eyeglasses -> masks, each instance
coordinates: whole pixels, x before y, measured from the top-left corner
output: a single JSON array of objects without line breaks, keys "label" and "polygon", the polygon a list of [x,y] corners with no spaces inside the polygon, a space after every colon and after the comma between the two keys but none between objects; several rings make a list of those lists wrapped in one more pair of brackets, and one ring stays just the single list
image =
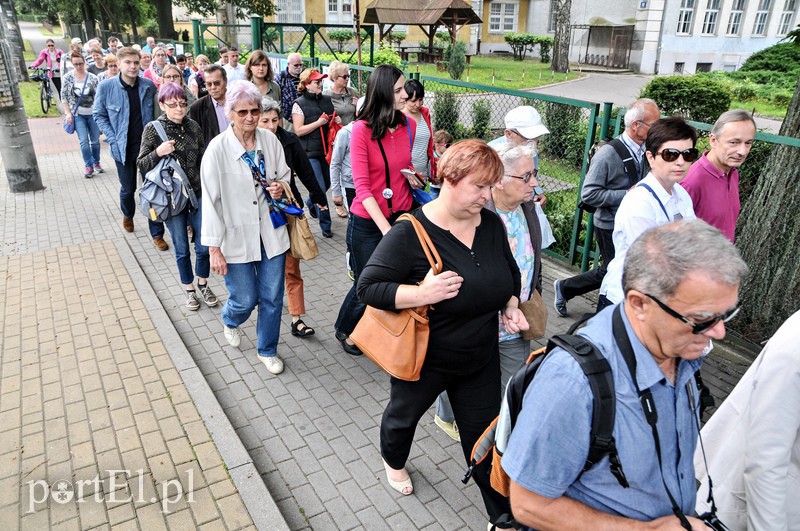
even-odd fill
[{"label": "eyeglasses", "polygon": [[739,304],[725,312],[700,323],[696,323],[677,312],[653,296],[645,293],[645,295],[654,301],[666,313],[684,323],[692,327],[692,334],[702,334],[713,327],[720,322],[727,323],[737,315],[740,309]]},{"label": "eyeglasses", "polygon": [[302,63],[297,63],[295,64],[289,63],[289,66],[294,67],[301,67],[302,65]]},{"label": "eyeglasses", "polygon": [[241,118],[245,118],[248,114],[253,117],[258,117],[262,114],[260,108],[253,108],[249,109],[236,110],[234,112]]},{"label": "eyeglasses", "polygon": [[162,76],[163,79],[169,81],[177,81],[181,79],[181,76],[176,74],[177,75],[168,75]]},{"label": "eyeglasses", "polygon": [[206,81],[205,84],[210,87],[222,86],[225,82],[226,81]]},{"label": "eyeglasses", "polygon": [[685,161],[690,163],[696,160],[700,154],[697,148],[690,148],[682,151],[672,148],[666,148],[656,154],[661,156],[664,161],[669,162],[675,162],[681,155]]},{"label": "eyeglasses", "polygon": [[83,66],[86,64],[83,62],[79,62],[81,63],[72,63],[74,67],[78,67]]},{"label": "eyeglasses", "polygon": [[350,79],[350,74],[347,74],[339,76],[339,78],[346,79]]},{"label": "eyeglasses", "polygon": [[53,44],[48,44],[47,47],[55,47],[55,45]]},{"label": "eyeglasses", "polygon": [[649,128],[650,127],[654,124],[653,123],[649,123],[645,122],[642,120],[636,120],[636,122],[646,126]]},{"label": "eyeglasses", "polygon": [[188,102],[184,100],[183,101],[171,102],[163,102],[163,104],[169,108],[173,109],[177,107],[183,108],[187,108],[188,106]]},{"label": "eyeglasses", "polygon": [[526,184],[530,182],[531,179],[535,179],[538,174],[538,170],[534,169],[534,170],[527,172],[521,176],[519,176],[508,174],[504,174],[509,177],[522,180]]}]

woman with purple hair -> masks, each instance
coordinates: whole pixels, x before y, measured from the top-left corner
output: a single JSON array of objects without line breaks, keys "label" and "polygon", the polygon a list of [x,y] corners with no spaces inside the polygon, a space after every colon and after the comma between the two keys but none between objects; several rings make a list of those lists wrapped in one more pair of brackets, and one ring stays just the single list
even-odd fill
[{"label": "woman with purple hair", "polygon": [[[202,193],[200,174],[200,165],[205,149],[202,132],[199,124],[187,117],[187,97],[184,89],[179,83],[167,82],[162,84],[158,94],[158,100],[162,113],[157,120],[146,125],[144,129],[137,166],[142,176],[156,166],[163,157],[172,156],[177,160],[185,173],[198,200],[197,210],[189,205],[181,212],[167,219],[166,224],[172,238],[180,280],[186,292],[186,308],[193,311],[199,309],[200,302],[193,283],[197,275],[201,298],[210,307],[217,306],[218,300],[207,284],[210,270],[209,249],[201,244],[201,222],[202,218],[200,201]],[[193,227],[196,261],[194,274],[192,270],[190,244],[186,226]],[[162,139],[155,125],[156,121],[162,126],[167,137],[166,142]]]}]

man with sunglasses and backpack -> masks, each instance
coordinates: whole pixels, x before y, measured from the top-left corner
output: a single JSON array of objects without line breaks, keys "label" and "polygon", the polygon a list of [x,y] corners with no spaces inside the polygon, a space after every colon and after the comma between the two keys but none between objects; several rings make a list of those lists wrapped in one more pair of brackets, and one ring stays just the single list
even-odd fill
[{"label": "man with sunglasses and backpack", "polygon": [[621,135],[602,146],[592,158],[581,191],[582,204],[593,210],[594,237],[599,246],[602,262],[601,266],[568,278],[554,281],[554,306],[558,314],[563,317],[568,316],[567,301],[600,288],[608,266],[615,256],[613,238],[614,218],[620,204],[628,191],[647,174],[643,167],[646,160],[644,154],[646,137],[651,126],[660,116],[660,110],[652,99],[640,99],[631,104],[624,117],[625,129]]},{"label": "man with sunglasses and backpack", "polygon": [[578,334],[592,343],[607,364],[596,363],[595,371],[610,369],[613,380],[615,416],[610,444],[618,460],[612,461],[608,453],[595,462],[587,462],[593,432],[593,390],[576,358],[560,347],[547,354],[524,394],[521,408],[502,459],[502,468],[510,478],[510,501],[515,522],[541,531],[571,529],[614,530],[681,530],[706,531],[725,527],[705,527],[713,515],[695,516],[696,490],[693,459],[699,433],[699,395],[694,375],[712,346],[711,340],[725,337],[725,323],[738,313],[738,291],[748,268],[735,248],[720,232],[701,220],[682,220],[658,225],[643,232],[628,249],[623,278],[624,300],[594,316]]},{"label": "man with sunglasses and backpack", "polygon": [[718,229],[733,242],[740,209],[739,186],[739,168],[747,158],[755,139],[756,125],[751,112],[739,108],[723,113],[716,121],[709,135],[709,150],[694,164],[681,184],[691,197],[696,215]]}]

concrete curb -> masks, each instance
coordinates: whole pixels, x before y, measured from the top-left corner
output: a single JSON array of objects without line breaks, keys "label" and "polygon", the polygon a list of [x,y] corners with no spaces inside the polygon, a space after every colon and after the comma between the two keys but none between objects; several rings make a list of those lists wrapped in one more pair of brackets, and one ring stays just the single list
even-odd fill
[{"label": "concrete curb", "polygon": [[189,353],[125,239],[121,238],[114,241],[116,247],[128,272],[157,331],[180,375],[203,421],[211,436],[255,526],[260,530],[279,531],[290,530],[289,526],[280,512],[248,453],[217,400],[205,378]]}]

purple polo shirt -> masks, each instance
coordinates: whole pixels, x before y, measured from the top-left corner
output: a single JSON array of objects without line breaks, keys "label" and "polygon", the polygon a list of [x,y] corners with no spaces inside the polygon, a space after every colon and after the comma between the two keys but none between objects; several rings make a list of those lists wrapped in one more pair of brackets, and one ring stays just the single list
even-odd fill
[{"label": "purple polo shirt", "polygon": [[695,215],[721,231],[730,241],[734,242],[736,224],[740,211],[739,184],[739,171],[733,167],[727,176],[709,161],[705,152],[701,158],[692,165],[686,176],[680,183],[692,199]]}]

